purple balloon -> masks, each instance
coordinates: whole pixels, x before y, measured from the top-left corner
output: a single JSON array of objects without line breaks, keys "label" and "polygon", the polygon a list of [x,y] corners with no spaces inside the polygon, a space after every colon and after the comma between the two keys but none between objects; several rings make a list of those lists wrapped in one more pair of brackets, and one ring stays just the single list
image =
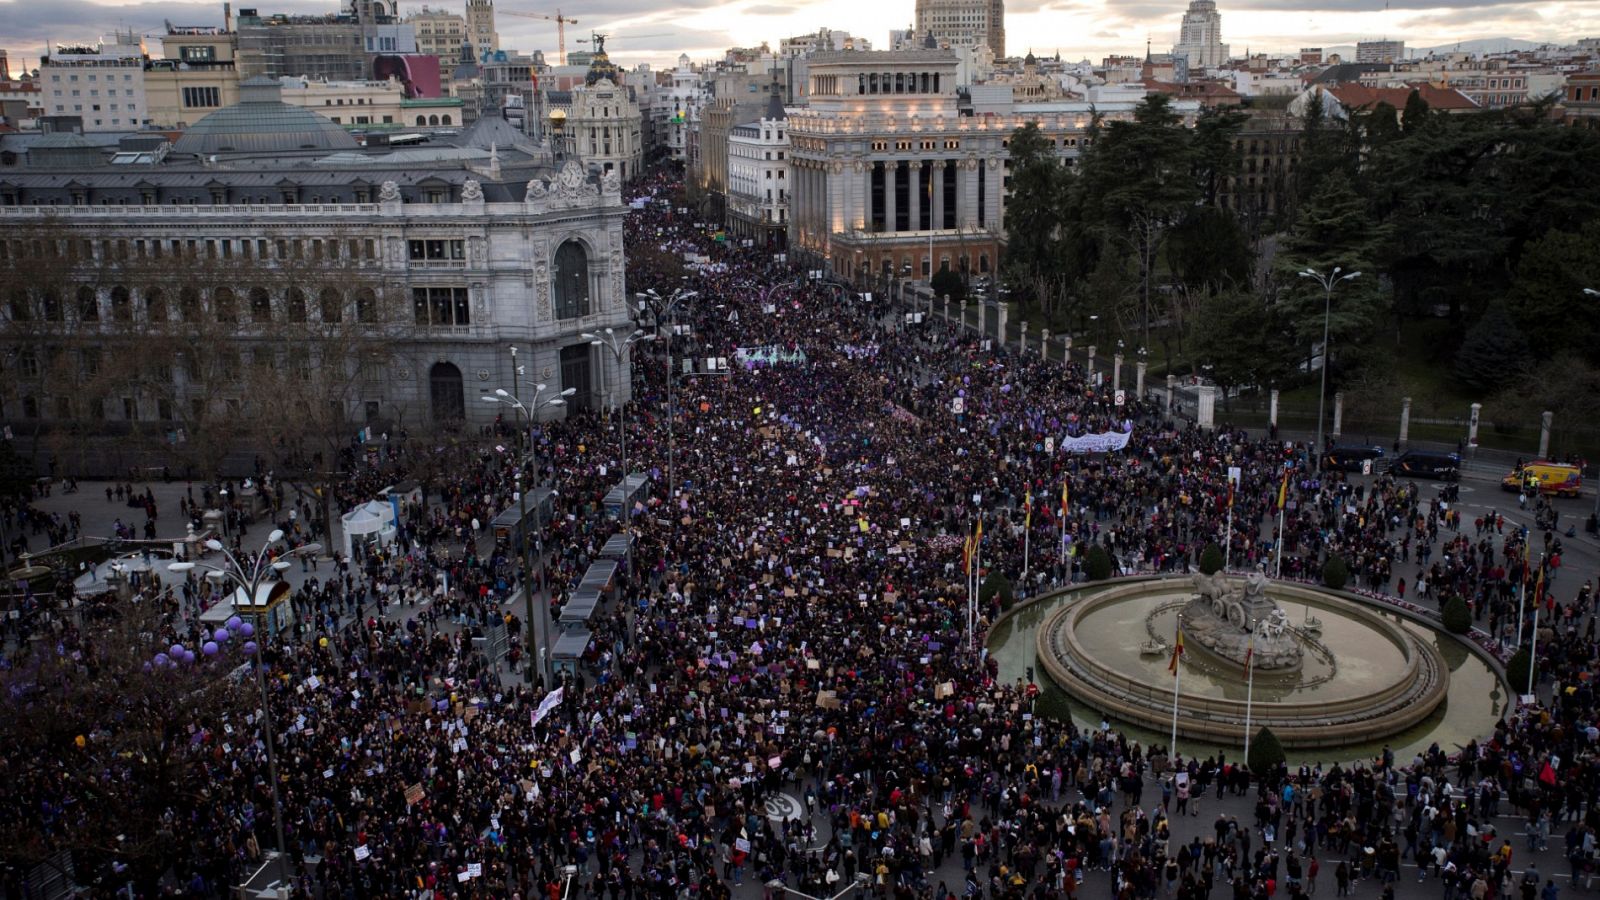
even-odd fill
[{"label": "purple balloon", "polygon": [[231,638],[231,633],[225,628],[219,628],[214,633],[213,638],[218,644],[225,643]]},{"label": "purple balloon", "polygon": [[207,641],[202,647],[202,651],[206,657],[213,656],[218,652],[219,648],[218,644],[213,641]]},{"label": "purple balloon", "polygon": [[167,653],[158,653],[154,658],[154,662],[157,666],[162,667],[170,664],[171,660]]},{"label": "purple balloon", "polygon": [[255,629],[254,624],[247,622],[243,622],[238,630],[240,635],[245,638],[249,638],[253,636]]},{"label": "purple balloon", "polygon": [[248,641],[243,645],[242,650],[246,655],[253,656],[257,653],[258,647],[255,641]]},{"label": "purple balloon", "polygon": [[185,649],[183,656],[183,662],[187,664],[193,664],[196,658],[195,654],[191,651]]},{"label": "purple balloon", "polygon": [[149,673],[153,671],[154,667],[153,662],[147,661],[143,664],[142,669],[145,673]]},{"label": "purple balloon", "polygon": [[231,631],[236,631],[243,623],[242,618],[236,615],[229,618],[226,623],[226,628]]},{"label": "purple balloon", "polygon": [[173,644],[168,650],[169,654],[174,658],[181,657],[185,651],[184,645],[180,644]]}]

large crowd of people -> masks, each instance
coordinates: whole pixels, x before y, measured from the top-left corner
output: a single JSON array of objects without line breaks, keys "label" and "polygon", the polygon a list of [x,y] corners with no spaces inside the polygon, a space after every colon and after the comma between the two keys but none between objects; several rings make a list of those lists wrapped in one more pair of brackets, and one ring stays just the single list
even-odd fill
[{"label": "large crowd of people", "polygon": [[[801,278],[767,249],[724,245],[670,203],[670,178],[641,180],[628,226],[630,288],[696,291],[673,309],[675,359],[729,358],[729,370],[668,368],[666,340],[637,345],[628,417],[586,411],[524,430],[504,420],[488,441],[407,447],[353,473],[338,500],[351,507],[405,471],[420,482],[392,544],[321,565],[294,593],[295,626],[267,649],[275,754],[294,892],[311,897],[723,898],[747,884],[829,898],[853,884],[880,898],[1072,898],[1094,881],[1119,898],[1304,898],[1331,880],[1341,896],[1367,879],[1387,890],[1409,859],[1451,899],[1509,897],[1525,879],[1492,818],[1511,809],[1567,850],[1575,885],[1593,860],[1599,784],[1590,585],[1559,575],[1560,541],[1493,520],[1464,523],[1453,502],[1409,482],[1315,474],[1306,447],[1175,419],[1158,396],[1117,398],[1092,372],[935,321],[908,325],[895,308]],[[981,527],[980,568],[1009,577],[1022,598],[1086,578],[1088,547],[1102,546],[1120,572],[1193,570],[1206,545],[1226,543],[1231,567],[1315,579],[1329,554],[1345,559],[1354,585],[1435,611],[1460,596],[1497,650],[1540,608],[1538,701],[1463,748],[1253,774],[1228,757],[1199,759],[1034,713],[1035,686],[1001,680],[981,636],[1002,610],[1002,591],[980,604],[969,643],[966,541]],[[265,743],[225,737],[260,728],[261,717],[205,715],[188,757],[210,787],[207,800],[165,823],[182,856],[157,891],[217,897],[257,868],[275,839]],[[575,673],[556,682],[533,677],[517,590],[534,587],[559,611],[607,538],[631,532],[636,549]],[[4,816],[48,807],[53,834],[93,811],[68,781],[10,766],[0,776]],[[533,570],[487,527],[522,483],[558,485]],[[223,589],[193,576],[176,590],[157,647],[205,640],[199,617]],[[1254,822],[1221,817],[1205,839],[1172,840],[1172,816],[1196,815],[1211,790],[1256,796]],[[315,507],[277,492],[266,509],[291,544],[327,537]],[[602,499],[620,477],[624,420],[631,468],[653,478],[647,502],[608,516]],[[1064,438],[1127,434],[1125,450],[1083,455],[1059,452]],[[24,506],[7,514],[25,531],[66,527]],[[67,652],[94,644],[64,622],[50,638]],[[508,634],[504,664],[472,638]],[[10,632],[7,660],[21,655],[30,635]],[[958,884],[939,874],[959,858]]]}]

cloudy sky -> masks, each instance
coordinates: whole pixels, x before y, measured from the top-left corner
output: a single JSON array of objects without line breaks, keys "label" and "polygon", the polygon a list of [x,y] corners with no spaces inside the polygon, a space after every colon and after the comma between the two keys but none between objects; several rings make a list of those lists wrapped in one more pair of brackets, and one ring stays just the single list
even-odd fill
[{"label": "cloudy sky", "polygon": [[[1337,46],[1380,37],[1402,38],[1413,48],[1490,38],[1567,42],[1600,34],[1600,2],[1588,0],[1219,0],[1225,37],[1236,55],[1246,50],[1291,51],[1302,46]],[[569,28],[569,49],[581,49],[571,42],[593,28],[610,33],[612,58],[623,65],[645,62],[661,65],[685,51],[697,60],[717,57],[729,46],[751,46],[825,26],[863,36],[882,48],[890,28],[906,27],[912,19],[914,0],[803,0],[799,3],[761,0],[568,0],[563,12],[580,20]],[[1148,37],[1158,51],[1173,44],[1186,0],[1008,0],[1008,50],[1097,60],[1109,53],[1142,53]],[[221,23],[221,1],[162,0],[115,4],[93,0],[0,0],[0,43],[15,59],[33,60],[50,41],[89,41],[119,26],[154,34],[163,30],[163,22],[197,25]],[[522,50],[555,50],[554,27],[535,20],[499,16],[502,45]],[[234,0],[234,10],[254,5],[263,12],[328,12],[339,0]],[[500,6],[551,13],[557,3],[502,2]],[[461,0],[439,0],[433,6],[460,10]],[[422,5],[402,1],[402,13]]]}]

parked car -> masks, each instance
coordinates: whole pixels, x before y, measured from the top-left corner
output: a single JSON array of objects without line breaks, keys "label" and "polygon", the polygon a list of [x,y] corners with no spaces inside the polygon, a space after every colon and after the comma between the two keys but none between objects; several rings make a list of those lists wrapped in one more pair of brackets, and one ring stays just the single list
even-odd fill
[{"label": "parked car", "polygon": [[1457,481],[1460,476],[1460,458],[1458,454],[1416,450],[1409,450],[1392,460],[1388,470],[1389,474],[1399,477],[1414,477],[1431,478],[1448,481]]},{"label": "parked car", "polygon": [[1375,446],[1336,446],[1328,449],[1323,456],[1323,468],[1340,470],[1350,472],[1361,472],[1369,461],[1376,470],[1377,463],[1384,455],[1383,448]]}]

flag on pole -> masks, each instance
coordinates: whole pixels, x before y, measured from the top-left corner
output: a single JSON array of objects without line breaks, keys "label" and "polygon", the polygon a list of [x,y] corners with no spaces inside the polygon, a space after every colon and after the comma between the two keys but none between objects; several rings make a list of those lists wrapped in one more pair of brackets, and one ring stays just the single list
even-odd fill
[{"label": "flag on pole", "polygon": [[1184,653],[1184,643],[1183,636],[1181,628],[1177,630],[1171,658],[1169,665],[1169,672],[1175,676],[1178,672],[1179,662]]},{"label": "flag on pole", "polygon": [[1069,482],[1064,480],[1062,485],[1061,500],[1061,511],[1064,518],[1067,515],[1069,510]]},{"label": "flag on pole", "polygon": [[1542,564],[1538,572],[1535,589],[1535,604],[1544,603],[1544,593],[1543,588],[1545,576]]},{"label": "flag on pole", "polygon": [[1227,498],[1227,508],[1232,509],[1234,505],[1234,483],[1231,479],[1228,481]]},{"label": "flag on pole", "polygon": [[981,542],[983,535],[983,523],[980,517],[977,526],[974,544],[974,553],[978,552],[978,551],[981,546]]},{"label": "flag on pole", "polygon": [[1277,500],[1278,509],[1282,510],[1286,507],[1287,491],[1289,483],[1289,473],[1286,469],[1281,482]]},{"label": "flag on pole", "polygon": [[1031,486],[1027,491],[1025,497],[1025,528],[1031,528]]},{"label": "flag on pole", "polygon": [[963,550],[963,558],[964,572],[970,575],[974,544],[973,535],[970,530],[964,541]]}]

